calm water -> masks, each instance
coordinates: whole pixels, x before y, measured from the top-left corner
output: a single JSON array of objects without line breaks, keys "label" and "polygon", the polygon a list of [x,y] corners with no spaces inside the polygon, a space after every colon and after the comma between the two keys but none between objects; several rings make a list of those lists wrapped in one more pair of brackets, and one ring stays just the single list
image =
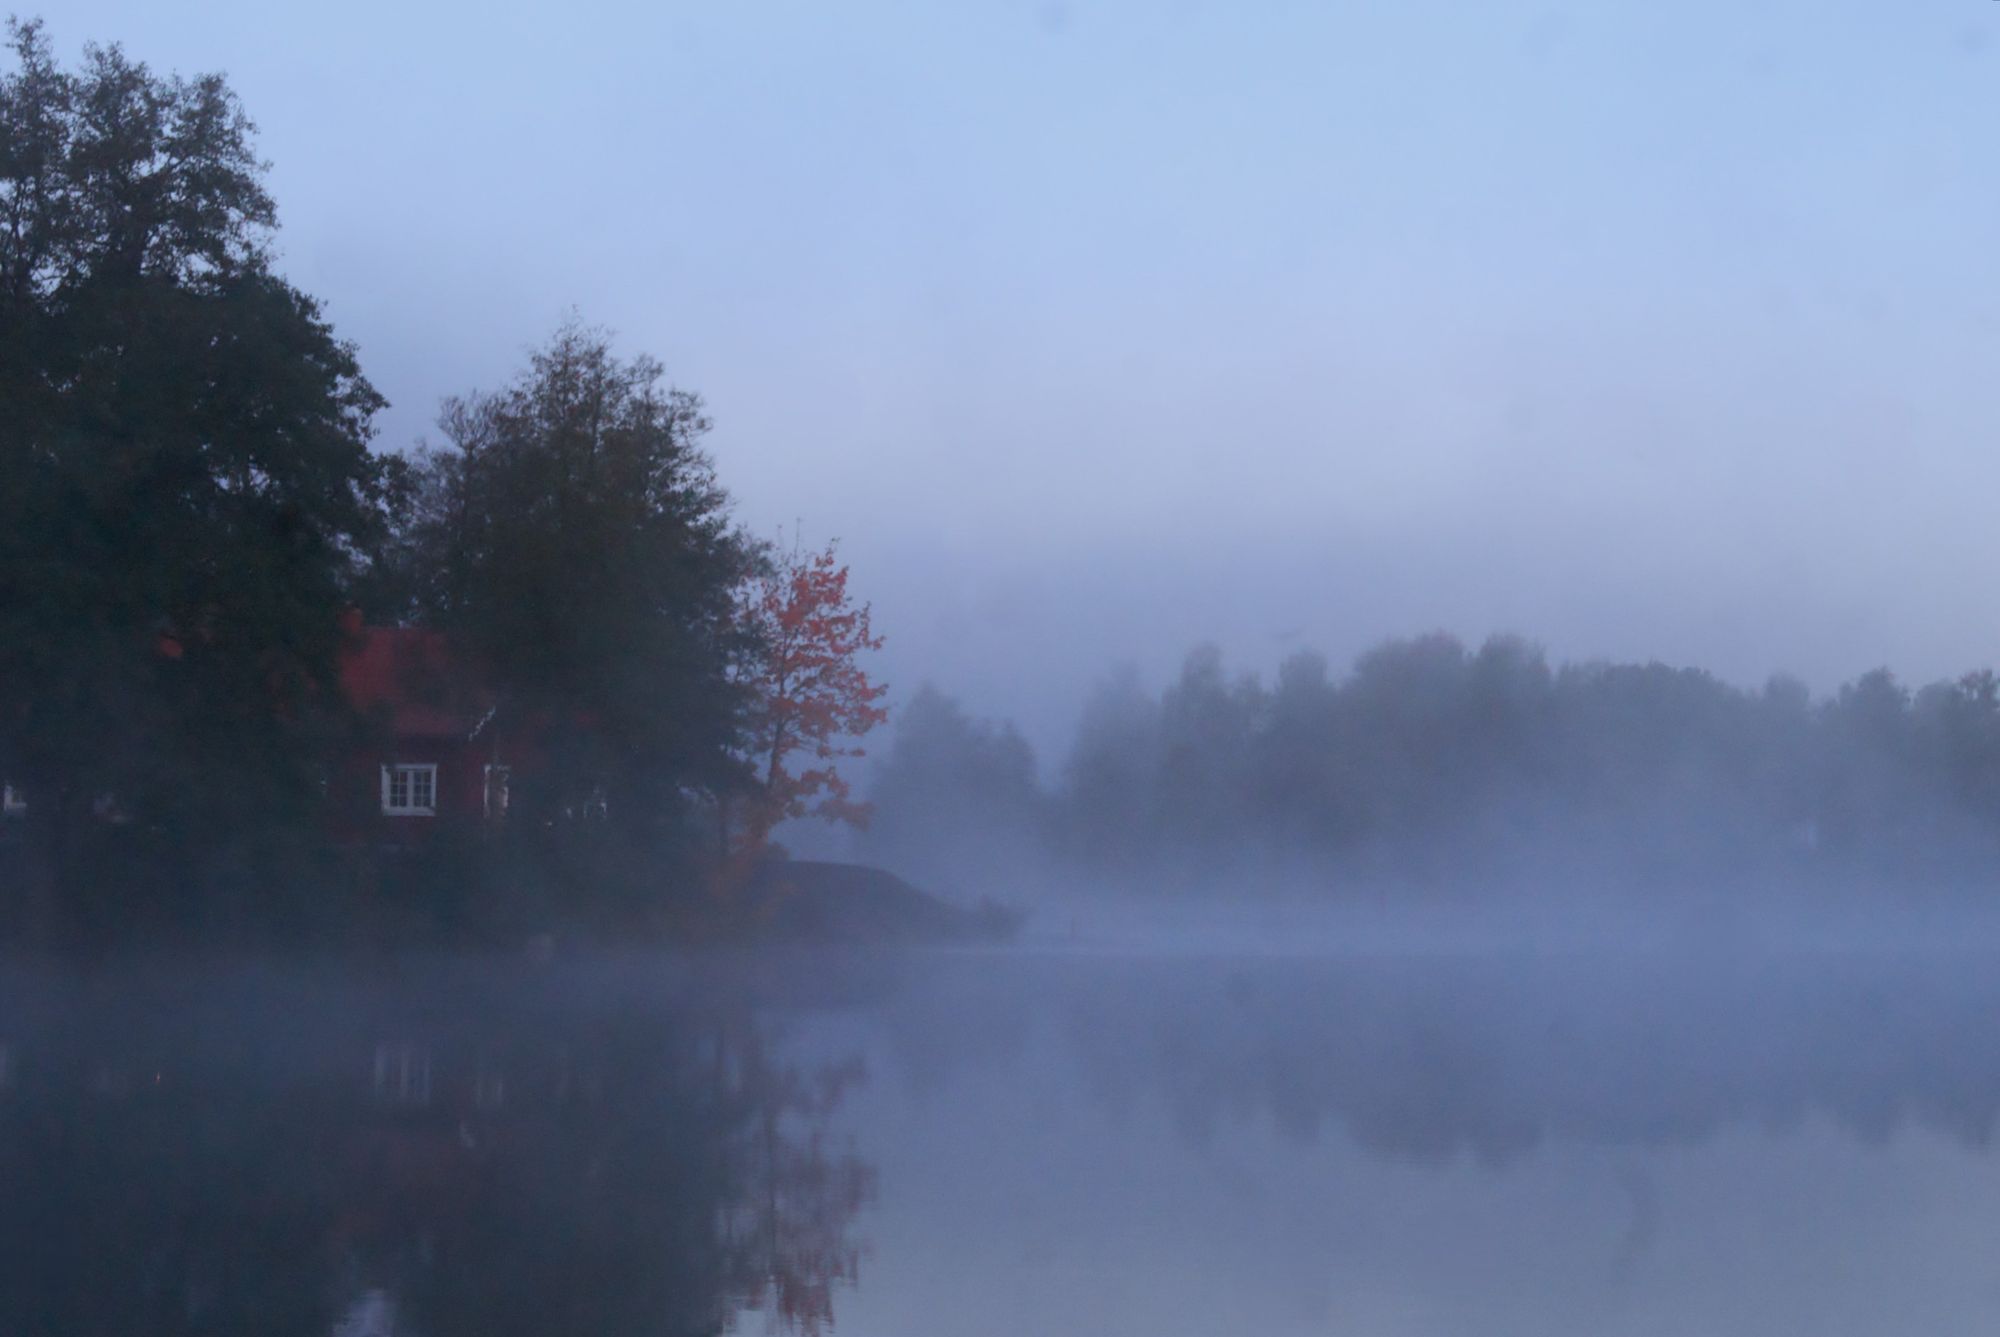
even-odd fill
[{"label": "calm water", "polygon": [[9,1334],[649,1334],[828,1329],[867,1334],[1989,1333],[2000,1318],[2000,1170],[1989,1146],[2000,1104],[2000,969],[1978,955],[1139,957],[1027,952],[529,964],[418,962],[376,971],[158,969],[109,977],[15,971],[0,986],[0,1331]]}]

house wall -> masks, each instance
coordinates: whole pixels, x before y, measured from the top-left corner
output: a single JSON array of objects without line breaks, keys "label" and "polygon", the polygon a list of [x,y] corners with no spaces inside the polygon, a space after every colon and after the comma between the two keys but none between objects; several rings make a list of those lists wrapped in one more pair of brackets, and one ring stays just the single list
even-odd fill
[{"label": "house wall", "polygon": [[[485,822],[486,768],[489,764],[507,764],[507,750],[501,741],[418,737],[353,749],[329,779],[329,829],[334,838],[347,842],[413,847],[427,842],[443,827],[480,825]],[[392,815],[382,812],[381,767],[396,764],[428,764],[437,766],[435,811],[434,815]]]}]

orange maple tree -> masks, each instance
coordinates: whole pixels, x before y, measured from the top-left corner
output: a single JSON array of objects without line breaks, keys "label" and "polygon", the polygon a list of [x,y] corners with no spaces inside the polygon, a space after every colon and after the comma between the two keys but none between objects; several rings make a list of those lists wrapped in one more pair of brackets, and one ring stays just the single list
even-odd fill
[{"label": "orange maple tree", "polygon": [[746,849],[759,850],[779,821],[806,815],[864,825],[868,806],[852,799],[850,786],[837,769],[839,760],[864,754],[855,740],[888,717],[879,703],[888,688],[873,681],[857,660],[864,651],[878,650],[884,641],[872,632],[870,606],[850,601],[847,567],[838,561],[834,543],[819,551],[804,551],[795,542],[750,589],[746,614],[763,639],[764,649],[753,676],[754,702],[749,731],[749,753],[760,772],[761,792],[751,805],[743,838]]}]

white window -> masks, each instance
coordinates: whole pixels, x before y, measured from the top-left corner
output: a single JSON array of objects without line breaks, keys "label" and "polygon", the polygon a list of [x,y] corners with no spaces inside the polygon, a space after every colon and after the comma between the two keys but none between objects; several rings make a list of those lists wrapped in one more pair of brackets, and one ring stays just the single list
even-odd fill
[{"label": "white window", "polygon": [[382,811],[385,815],[400,816],[434,815],[436,810],[436,780],[437,768],[435,764],[398,764],[382,766],[381,771],[381,793]]}]

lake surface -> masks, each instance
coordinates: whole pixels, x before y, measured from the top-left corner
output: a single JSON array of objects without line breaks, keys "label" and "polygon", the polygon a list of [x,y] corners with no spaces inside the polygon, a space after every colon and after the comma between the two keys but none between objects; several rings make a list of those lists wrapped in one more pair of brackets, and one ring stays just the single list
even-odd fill
[{"label": "lake surface", "polygon": [[291,966],[6,973],[0,991],[0,1332],[11,1334],[666,1334],[782,1330],[881,1334],[1523,1334],[1991,1332],[1999,1315],[2000,961],[1968,953],[1144,955],[1018,951],[552,962],[413,961],[367,971]]}]

